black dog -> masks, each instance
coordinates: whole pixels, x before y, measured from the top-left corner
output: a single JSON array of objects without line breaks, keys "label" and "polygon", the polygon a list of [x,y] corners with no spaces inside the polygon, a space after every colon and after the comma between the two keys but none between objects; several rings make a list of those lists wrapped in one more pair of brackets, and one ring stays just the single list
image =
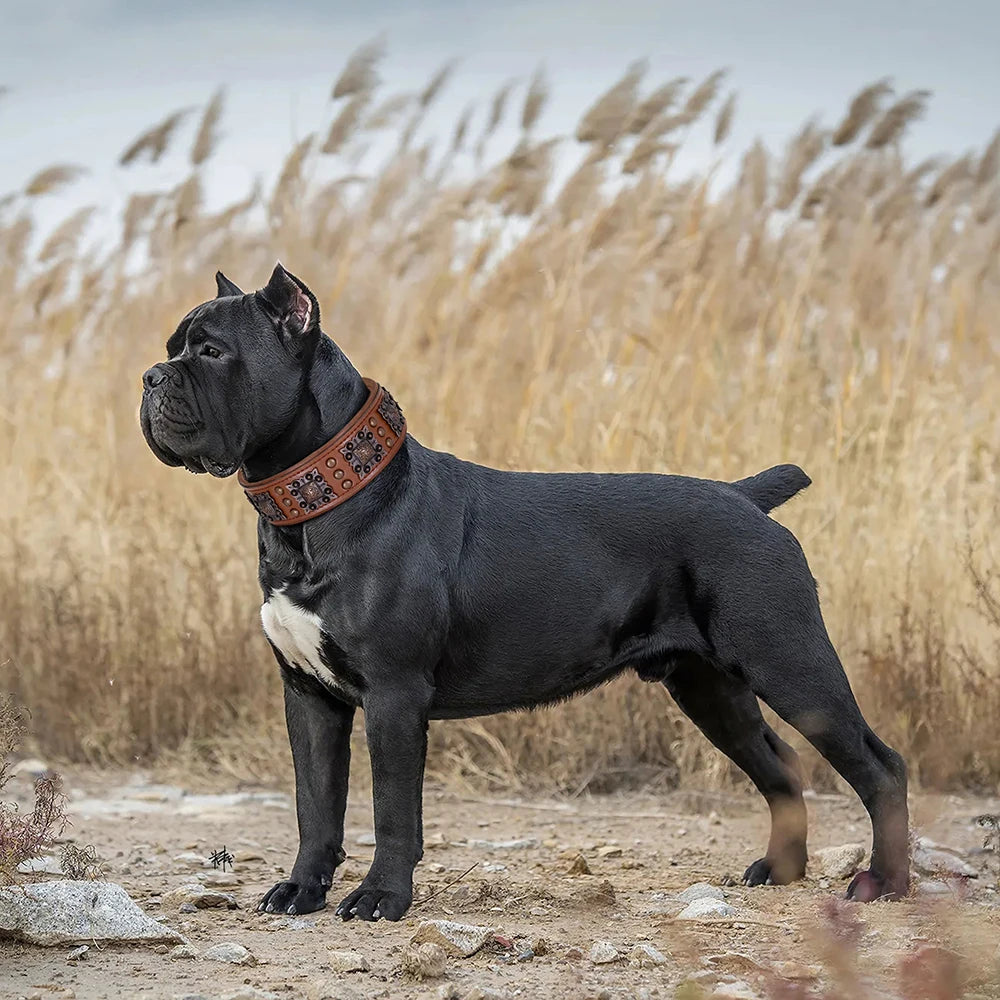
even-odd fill
[{"label": "black dog", "polygon": [[[554,702],[633,668],[644,680],[661,682],[706,736],[750,776],[771,807],[772,831],[766,854],[746,869],[746,884],[787,883],[802,876],[806,863],[806,819],[795,752],[763,721],[758,696],[807,737],[861,796],[874,825],[871,867],[854,878],[847,895],[861,901],[908,892],[906,775],[903,762],[865,723],[823,624],[814,580],[794,535],[765,515],[811,482],[796,466],[780,466],[733,484],[655,474],[540,474],[496,471],[427,449],[408,435],[380,474],[347,501],[300,525],[276,526],[262,515],[258,529],[264,625],[282,672],[295,775],[300,848],[289,880],[274,885],[259,906],[269,912],[303,913],[323,908],[334,870],[342,861],[351,728],[356,707],[363,707],[373,776],[376,851],[369,873],[336,910],[344,917],[401,919],[412,901],[412,871],[422,855],[421,799],[428,719],[482,715]],[[167,343],[168,360],[145,372],[141,419],[148,445],[162,462],[223,477],[242,469],[245,479],[258,482],[289,468],[336,436],[365,405],[370,392],[342,351],[320,331],[318,302],[305,285],[278,265],[265,288],[249,295],[218,274],[218,297],[189,312]]]}]

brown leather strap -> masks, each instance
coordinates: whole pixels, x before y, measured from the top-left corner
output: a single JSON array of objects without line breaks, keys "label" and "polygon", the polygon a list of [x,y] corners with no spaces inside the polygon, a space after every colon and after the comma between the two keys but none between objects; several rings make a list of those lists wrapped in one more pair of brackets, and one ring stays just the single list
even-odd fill
[{"label": "brown leather strap", "polygon": [[365,404],[348,425],[330,441],[295,465],[267,479],[254,482],[247,481],[241,469],[237,478],[248,499],[261,515],[276,526],[300,523],[323,514],[349,499],[375,478],[399,450],[405,437],[406,424],[400,408],[388,391],[372,380],[365,378],[370,393]]}]

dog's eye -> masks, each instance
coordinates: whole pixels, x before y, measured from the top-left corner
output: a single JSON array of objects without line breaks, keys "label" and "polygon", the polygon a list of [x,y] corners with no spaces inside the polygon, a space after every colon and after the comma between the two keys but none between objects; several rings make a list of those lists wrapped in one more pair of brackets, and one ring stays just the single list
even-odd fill
[{"label": "dog's eye", "polygon": [[217,358],[221,357],[221,351],[209,344],[204,344],[201,349],[200,354],[212,358]]}]

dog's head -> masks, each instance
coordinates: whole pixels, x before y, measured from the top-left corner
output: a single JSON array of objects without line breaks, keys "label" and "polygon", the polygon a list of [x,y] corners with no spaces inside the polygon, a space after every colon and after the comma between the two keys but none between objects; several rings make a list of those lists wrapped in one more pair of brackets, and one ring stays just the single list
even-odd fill
[{"label": "dog's head", "polygon": [[140,418],[144,435],[153,453],[165,464],[225,478],[234,473],[252,453],[279,435],[290,423],[296,411],[320,334],[318,301],[304,283],[277,264],[265,288],[247,295],[220,272],[216,276],[218,295],[189,312],[166,343],[167,360],[145,371]]}]

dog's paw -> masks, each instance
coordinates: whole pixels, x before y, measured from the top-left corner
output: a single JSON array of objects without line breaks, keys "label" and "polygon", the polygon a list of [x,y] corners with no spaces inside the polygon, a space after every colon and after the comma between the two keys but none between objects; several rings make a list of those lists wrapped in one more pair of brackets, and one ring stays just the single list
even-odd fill
[{"label": "dog's paw", "polygon": [[908,883],[905,877],[894,879],[883,877],[870,870],[857,873],[851,882],[847,890],[846,899],[859,902],[869,902],[877,900],[897,900],[907,896],[909,889]]},{"label": "dog's paw", "polygon": [[770,861],[766,858],[762,858],[753,862],[746,870],[742,879],[743,884],[747,886],[752,886],[769,885],[774,884],[772,878],[772,869]]},{"label": "dog's paw", "polygon": [[369,883],[367,878],[359,888],[350,893],[338,906],[336,913],[346,921],[355,917],[368,921],[374,921],[382,918],[392,921],[399,921],[408,909],[412,901],[412,887],[399,885],[393,886],[378,882]]},{"label": "dog's paw", "polygon": [[283,881],[276,884],[265,894],[257,908],[260,912],[289,914],[290,915],[310,913],[325,908],[327,888],[318,880],[306,882]]},{"label": "dog's paw", "polygon": [[743,884],[748,886],[771,885],[787,885],[801,878],[805,872],[805,854],[803,850],[800,857],[797,851],[794,856],[785,857],[776,861],[766,857],[756,860],[746,869],[742,880]]}]

